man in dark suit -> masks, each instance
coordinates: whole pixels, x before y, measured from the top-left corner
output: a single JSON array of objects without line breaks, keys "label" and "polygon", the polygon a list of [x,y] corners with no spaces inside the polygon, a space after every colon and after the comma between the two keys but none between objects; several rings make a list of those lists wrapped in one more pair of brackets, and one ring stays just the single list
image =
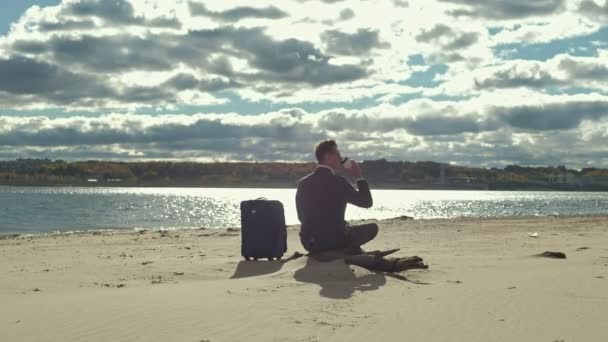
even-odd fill
[{"label": "man in dark suit", "polygon": [[[350,168],[344,168],[338,147],[334,140],[325,140],[316,146],[315,153],[318,165],[314,171],[299,181],[296,196],[296,204],[298,217],[301,223],[300,239],[305,249],[310,252],[317,252],[331,250],[343,250],[349,254],[357,254],[362,253],[361,246],[374,238],[378,232],[378,225],[374,223],[350,226],[344,219],[347,203],[366,208],[370,208],[373,202],[368,182],[363,178],[361,169],[358,163],[352,160]],[[335,170],[345,170],[357,183],[358,191],[343,177],[335,174]]]}]

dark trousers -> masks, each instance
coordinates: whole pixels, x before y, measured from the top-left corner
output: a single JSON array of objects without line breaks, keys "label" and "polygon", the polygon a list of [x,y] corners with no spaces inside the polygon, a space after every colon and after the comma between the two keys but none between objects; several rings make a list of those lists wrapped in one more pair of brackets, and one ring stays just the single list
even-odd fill
[{"label": "dark trousers", "polygon": [[377,236],[379,229],[377,223],[371,223],[367,224],[357,225],[351,226],[347,226],[347,236],[346,240],[347,244],[345,248],[350,249],[357,249],[361,246],[368,242],[372,240]]},{"label": "dark trousers", "polygon": [[366,243],[374,239],[377,235],[379,229],[377,223],[368,223],[370,224],[352,225],[347,225],[345,228],[345,233],[344,238],[339,241],[332,243],[326,243],[326,241],[322,241],[322,237],[308,238],[308,239],[301,237],[302,244],[307,251],[312,252],[318,252],[332,250],[356,250]]}]

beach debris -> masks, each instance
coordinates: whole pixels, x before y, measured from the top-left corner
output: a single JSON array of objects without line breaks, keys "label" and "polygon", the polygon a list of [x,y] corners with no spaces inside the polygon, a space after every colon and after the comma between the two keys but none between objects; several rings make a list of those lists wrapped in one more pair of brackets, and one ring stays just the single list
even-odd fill
[{"label": "beach debris", "polygon": [[606,277],[602,276],[597,276],[595,278],[599,279],[603,279]]},{"label": "beach debris", "polygon": [[143,265],[147,265],[153,263],[152,261],[147,261],[140,263]]},{"label": "beach debris", "polygon": [[589,247],[579,247],[581,248],[577,248],[576,251],[578,251],[587,250],[591,248]]},{"label": "beach debris", "polygon": [[228,233],[221,233],[217,235],[223,237],[228,236],[239,236],[239,234],[235,233],[230,233],[226,232]]},{"label": "beach debris", "polygon": [[512,286],[507,288],[508,290],[512,290],[518,288],[516,286]]},{"label": "beach debris", "polygon": [[395,249],[391,249],[383,251],[379,250],[365,252],[362,254],[372,255],[376,257],[382,257],[387,256],[396,252],[400,250],[401,249],[397,248]]},{"label": "beach debris", "polygon": [[448,280],[445,282],[456,284],[460,284],[463,282],[459,280],[454,281],[450,280]]},{"label": "beach debris", "polygon": [[431,285],[431,283],[415,280],[410,279],[403,275],[398,273],[384,273],[385,276],[389,277],[403,281],[418,285]]},{"label": "beach debris", "polygon": [[241,230],[238,228],[227,228],[226,230],[229,232],[237,232]]},{"label": "beach debris", "polygon": [[184,275],[184,272],[173,272],[174,275],[179,276]]},{"label": "beach debris", "polygon": [[349,265],[354,265],[362,267],[369,270],[387,272],[391,273],[414,269],[428,269],[428,266],[424,264],[423,259],[417,256],[394,258],[386,258],[382,256],[360,254],[358,255],[350,255],[344,258],[344,262]]},{"label": "beach debris", "polygon": [[31,291],[38,292],[42,291],[41,290],[40,288],[35,288]]},{"label": "beach debris", "polygon": [[566,259],[566,254],[562,252],[558,252],[546,251],[545,252],[538,254],[535,256],[542,257],[552,258],[561,259]]},{"label": "beach debris", "polygon": [[409,216],[403,215],[396,217],[393,219],[404,220],[413,220],[414,218]]},{"label": "beach debris", "polygon": [[105,287],[112,287],[121,288],[126,287],[126,284],[122,283],[118,284],[108,283],[98,283],[96,282],[93,284],[98,285]]},{"label": "beach debris", "polygon": [[277,261],[281,263],[285,263],[296,259],[301,257],[305,255],[297,251],[295,251],[290,257],[282,259],[278,259]]},{"label": "beach debris", "polygon": [[528,236],[531,237],[538,238],[539,236],[540,235],[536,232],[534,232],[532,233],[528,232]]}]

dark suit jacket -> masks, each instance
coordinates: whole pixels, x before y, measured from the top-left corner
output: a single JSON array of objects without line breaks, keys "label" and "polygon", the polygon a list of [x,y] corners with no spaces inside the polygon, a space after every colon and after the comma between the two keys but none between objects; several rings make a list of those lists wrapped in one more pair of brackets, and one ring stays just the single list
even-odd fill
[{"label": "dark suit jacket", "polygon": [[312,238],[317,249],[327,249],[340,248],[344,246],[346,229],[346,222],[344,218],[347,202],[360,207],[368,208],[372,206],[373,202],[369,186],[366,180],[357,181],[358,191],[342,176],[334,175],[330,169],[319,166],[316,170],[299,181],[296,196],[296,203],[298,218],[301,223],[300,237],[305,248]]}]

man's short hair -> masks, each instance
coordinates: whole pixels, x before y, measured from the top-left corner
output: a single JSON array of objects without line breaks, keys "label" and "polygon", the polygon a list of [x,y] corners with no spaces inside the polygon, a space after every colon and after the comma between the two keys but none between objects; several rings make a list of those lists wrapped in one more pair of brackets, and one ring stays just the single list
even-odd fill
[{"label": "man's short hair", "polygon": [[320,163],[323,161],[326,154],[336,148],[337,148],[337,143],[333,140],[324,140],[316,145],[315,151],[315,155],[318,163]]}]

